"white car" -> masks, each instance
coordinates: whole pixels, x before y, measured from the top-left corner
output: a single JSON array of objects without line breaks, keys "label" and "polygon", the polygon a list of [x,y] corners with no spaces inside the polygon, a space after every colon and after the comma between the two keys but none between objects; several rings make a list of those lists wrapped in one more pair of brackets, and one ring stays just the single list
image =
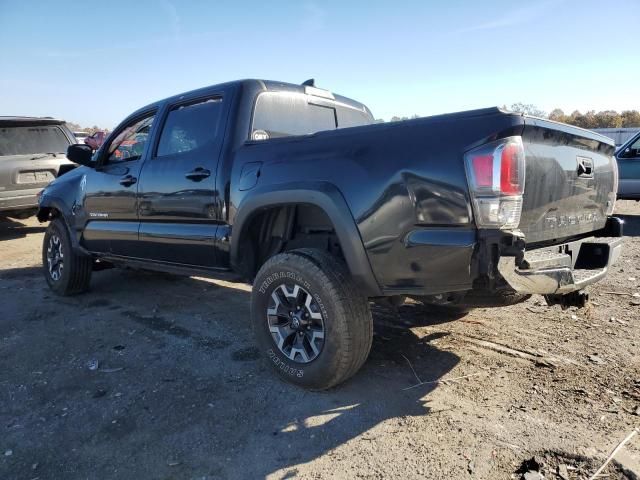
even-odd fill
[{"label": "white car", "polygon": [[77,143],[84,143],[85,138],[87,138],[90,134],[87,132],[81,131],[80,131],[73,132],[73,133],[77,141]]}]

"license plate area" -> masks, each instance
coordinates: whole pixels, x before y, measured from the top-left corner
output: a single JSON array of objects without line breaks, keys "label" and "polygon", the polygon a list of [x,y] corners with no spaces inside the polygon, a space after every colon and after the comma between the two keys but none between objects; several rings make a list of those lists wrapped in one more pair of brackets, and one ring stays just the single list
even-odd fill
[{"label": "license plate area", "polygon": [[19,172],[17,180],[17,184],[36,184],[47,183],[51,182],[55,178],[52,172],[47,170],[34,170],[32,171],[23,171]]}]

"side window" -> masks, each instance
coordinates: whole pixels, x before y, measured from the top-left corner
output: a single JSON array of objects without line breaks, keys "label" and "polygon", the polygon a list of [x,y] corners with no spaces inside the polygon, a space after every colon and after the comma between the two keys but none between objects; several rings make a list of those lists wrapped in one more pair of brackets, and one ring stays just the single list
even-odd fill
[{"label": "side window", "polygon": [[183,153],[197,149],[216,139],[222,123],[222,98],[216,97],[173,107],[169,112],[161,133],[156,155],[158,157]]},{"label": "side window", "polygon": [[335,108],[310,102],[307,95],[282,92],[261,93],[256,100],[251,136],[252,140],[258,140],[288,136],[313,134],[320,131],[337,129]]},{"label": "side window", "polygon": [[630,146],[631,151],[630,154],[631,157],[640,157],[640,137],[638,137]]},{"label": "side window", "polygon": [[153,114],[135,121],[124,128],[114,139],[108,147],[107,163],[114,163],[139,159],[143,153],[155,118],[155,114]]}]

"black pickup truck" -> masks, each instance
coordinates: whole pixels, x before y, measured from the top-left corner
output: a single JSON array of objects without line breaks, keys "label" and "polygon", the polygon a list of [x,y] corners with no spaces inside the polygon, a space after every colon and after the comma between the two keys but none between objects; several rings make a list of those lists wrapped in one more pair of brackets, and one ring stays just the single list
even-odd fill
[{"label": "black pickup truck", "polygon": [[219,278],[240,275],[253,283],[251,319],[259,346],[281,377],[306,388],[325,389],[344,381],[359,369],[368,356],[372,339],[371,301],[401,302],[408,297],[441,308],[463,309],[505,305],[522,301],[532,294],[543,294],[549,303],[580,306],[587,300],[583,288],[601,279],[621,252],[622,222],[612,216],[618,179],[611,140],[579,128],[492,108],[377,125],[367,106],[314,86],[312,80],[299,85],[270,81],[242,80],[188,92],[146,106],[125,119],[94,154],[87,145],[69,146],[68,159],[83,166],[52,182],[40,195],[38,220],[50,222],[43,243],[43,270],[52,291],[65,296],[88,289],[92,271],[113,265]]}]

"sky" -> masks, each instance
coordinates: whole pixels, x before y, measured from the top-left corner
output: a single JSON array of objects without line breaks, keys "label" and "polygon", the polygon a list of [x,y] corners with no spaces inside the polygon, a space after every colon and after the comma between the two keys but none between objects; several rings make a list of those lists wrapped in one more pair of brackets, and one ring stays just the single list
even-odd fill
[{"label": "sky", "polygon": [[316,85],[366,103],[376,117],[388,120],[393,116],[429,115],[520,102],[533,104],[548,112],[557,107],[570,114],[573,110],[640,109],[640,0],[509,0],[406,0],[383,1],[333,0],[206,1],[138,0],[98,2],[74,1],[0,0],[0,115],[52,116],[89,126],[113,127],[131,112],[148,103],[192,89],[240,78],[260,78],[299,83],[315,77]]}]

